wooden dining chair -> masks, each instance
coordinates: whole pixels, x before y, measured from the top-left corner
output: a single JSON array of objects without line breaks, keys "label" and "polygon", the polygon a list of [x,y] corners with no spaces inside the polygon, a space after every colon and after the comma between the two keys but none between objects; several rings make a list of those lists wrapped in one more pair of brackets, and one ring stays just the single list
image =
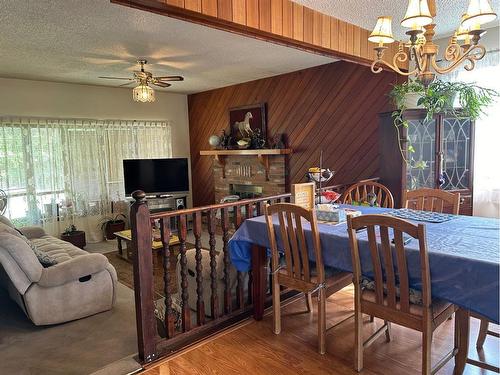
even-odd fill
[{"label": "wooden dining chair", "polygon": [[[489,329],[490,321],[485,317],[475,313],[471,313],[471,316],[475,318],[480,320],[480,327],[476,343],[476,347],[480,353],[483,349],[483,346],[487,336],[488,335],[498,338],[500,337],[499,333]],[[500,369],[498,366],[488,363],[484,362],[484,360],[475,360],[467,357],[466,362],[474,366],[487,370],[498,373],[500,373]]]},{"label": "wooden dining chair", "polygon": [[385,186],[377,182],[371,181],[361,181],[349,187],[343,194],[341,200],[343,204],[352,204],[355,202],[361,202],[365,201],[367,202],[374,201],[379,207],[390,208],[394,208],[394,199],[389,189]]},{"label": "wooden dining chair", "polygon": [[[458,350],[458,325],[455,321],[455,347],[431,369],[431,347],[433,331],[456,311],[457,307],[451,303],[431,299],[431,284],[425,224],[416,225],[404,220],[383,215],[364,215],[354,218],[348,216],[348,229],[350,240],[353,269],[353,279],[355,295],[355,369],[360,372],[363,367],[363,351],[377,339],[381,334],[385,333],[387,342],[390,340],[390,322],[422,332],[422,374],[427,375],[433,374],[443,366],[447,361],[455,356]],[[404,234],[413,240],[418,241],[422,292],[411,289],[409,283],[407,258],[404,246]],[[385,321],[384,325],[363,343],[362,320],[362,313],[377,317]],[[361,254],[366,254],[366,260],[370,259],[374,276],[373,280],[362,282]],[[366,229],[369,243],[362,247],[357,237],[357,231]],[[390,235],[394,237],[393,241],[395,245],[391,245]],[[375,233],[378,226],[379,236]]]},{"label": "wooden dining chair", "polygon": [[[324,354],[326,350],[326,300],[329,296],[351,284],[352,280],[352,273],[324,267],[319,234],[317,226],[317,220],[314,209],[309,210],[294,204],[282,203],[267,206],[265,211],[271,252],[272,278],[273,313],[273,329],[275,334],[280,334],[281,330],[280,285],[304,293],[306,297],[307,312],[312,312],[312,294],[318,292],[318,333],[319,339],[318,348],[319,354]],[[307,241],[304,229],[304,224],[309,224],[311,229],[311,241]],[[279,221],[277,226],[273,222],[273,215],[277,215]],[[314,254],[314,258],[310,261],[308,254]],[[284,252],[284,257],[281,263],[280,256]],[[336,324],[337,325],[353,316],[351,316]],[[308,251],[311,246],[312,252]]]},{"label": "wooden dining chair", "polygon": [[443,190],[426,188],[422,188],[416,190],[406,191],[404,199],[404,207],[412,209],[442,213],[444,212],[456,215],[459,215],[460,199],[460,193],[456,193],[448,192]]}]

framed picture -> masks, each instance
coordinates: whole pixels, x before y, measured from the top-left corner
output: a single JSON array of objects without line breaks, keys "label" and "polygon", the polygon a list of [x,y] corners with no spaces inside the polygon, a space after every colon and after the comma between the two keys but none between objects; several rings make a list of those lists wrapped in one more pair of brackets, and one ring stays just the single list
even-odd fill
[{"label": "framed picture", "polygon": [[257,129],[259,129],[262,137],[265,141],[267,138],[266,109],[266,104],[264,103],[239,107],[229,109],[229,119],[231,132],[230,133],[232,137],[236,142],[242,139],[250,138],[252,133]]}]

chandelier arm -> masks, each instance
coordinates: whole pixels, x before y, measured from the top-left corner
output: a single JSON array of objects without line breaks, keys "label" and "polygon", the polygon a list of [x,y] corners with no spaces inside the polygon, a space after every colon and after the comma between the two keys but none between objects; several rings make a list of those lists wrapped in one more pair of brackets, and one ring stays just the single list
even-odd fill
[{"label": "chandelier arm", "polygon": [[414,70],[410,72],[406,72],[399,69],[399,68],[395,63],[394,65],[387,62],[383,60],[379,59],[374,61],[371,66],[371,69],[373,73],[379,73],[383,70],[382,65],[387,67],[399,74],[405,76],[409,76],[418,73],[418,69],[414,69]]},{"label": "chandelier arm", "polygon": [[[462,62],[466,62],[466,65],[464,67],[468,72],[474,69],[476,61],[480,60],[486,55],[486,50],[484,46],[480,45],[471,45],[468,49],[461,54],[454,54],[453,56],[449,55],[444,58],[448,61],[452,61],[450,65],[445,67],[441,67],[437,64],[435,55],[432,58],[432,66],[437,73],[442,74],[446,74],[452,71],[458,67]],[[448,60],[446,57],[450,57],[452,59]]]}]

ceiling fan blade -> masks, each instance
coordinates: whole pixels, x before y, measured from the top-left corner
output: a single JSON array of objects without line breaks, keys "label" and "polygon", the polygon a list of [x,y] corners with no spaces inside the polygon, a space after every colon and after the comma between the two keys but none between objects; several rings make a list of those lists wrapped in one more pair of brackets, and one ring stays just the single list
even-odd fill
[{"label": "ceiling fan blade", "polygon": [[164,81],[182,81],[185,79],[181,76],[160,76],[158,77],[153,77],[157,80]]},{"label": "ceiling fan blade", "polygon": [[130,85],[136,83],[133,81],[129,82],[127,82],[118,86],[118,87],[122,87]]},{"label": "ceiling fan blade", "polygon": [[151,82],[151,84],[161,87],[167,88],[165,87],[170,87],[171,85],[165,82],[157,81],[155,82]]},{"label": "ceiling fan blade", "polygon": [[105,79],[122,80],[127,80],[132,81],[135,79],[131,78],[117,77],[116,77],[101,76],[97,78]]}]

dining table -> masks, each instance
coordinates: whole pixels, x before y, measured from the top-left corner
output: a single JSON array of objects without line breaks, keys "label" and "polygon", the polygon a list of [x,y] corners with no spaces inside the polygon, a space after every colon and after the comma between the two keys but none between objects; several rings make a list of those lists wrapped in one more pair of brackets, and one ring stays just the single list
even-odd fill
[{"label": "dining table", "polygon": [[[500,249],[500,219],[473,216],[449,215],[448,220],[441,222],[431,222],[407,220],[415,224],[423,223],[426,227],[428,250],[431,278],[431,288],[432,298],[446,300],[458,306],[457,318],[461,321],[460,334],[461,345],[457,354],[455,374],[460,374],[465,365],[469,335],[469,314],[472,312],[498,324],[500,311],[499,305]],[[237,270],[243,272],[252,271],[252,291],[254,318],[259,321],[263,316],[267,285],[266,281],[268,272],[269,242],[265,215],[246,219],[231,238],[228,244],[231,262]],[[352,273],[352,266],[350,246],[346,223],[329,223],[319,222],[318,227],[324,265]],[[420,263],[418,241],[410,240],[405,246],[410,287],[421,290]],[[361,253],[362,273],[368,277],[373,276],[370,267],[367,230],[357,233]],[[356,210],[361,214],[385,214],[392,215],[396,213],[394,209],[377,207],[340,205],[340,208]],[[306,241],[311,241],[311,228],[306,224],[304,228]],[[280,225],[276,216],[273,220],[275,226]],[[313,258],[312,252],[308,257]]]}]

